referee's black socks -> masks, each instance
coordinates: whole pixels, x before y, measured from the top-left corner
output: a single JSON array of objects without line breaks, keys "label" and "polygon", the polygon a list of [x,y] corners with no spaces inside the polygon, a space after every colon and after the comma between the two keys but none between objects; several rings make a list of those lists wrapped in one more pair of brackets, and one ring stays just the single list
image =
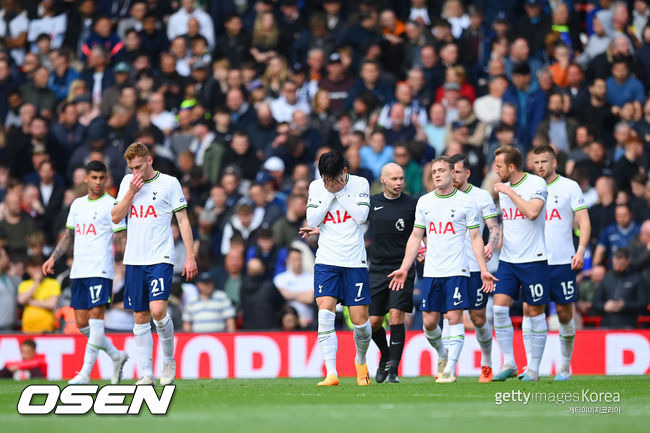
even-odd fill
[{"label": "referee's black socks", "polygon": [[[402,324],[390,325],[391,336],[390,338],[391,342],[390,347],[390,371],[396,373],[399,365],[403,350],[405,338],[405,327],[403,323]],[[384,339],[385,342],[385,336]]]},{"label": "referee's black socks", "polygon": [[384,360],[389,360],[389,349],[387,341],[386,334],[384,327],[380,326],[377,330],[373,330],[372,335],[372,339],[375,343],[379,349],[381,354],[381,358]]}]

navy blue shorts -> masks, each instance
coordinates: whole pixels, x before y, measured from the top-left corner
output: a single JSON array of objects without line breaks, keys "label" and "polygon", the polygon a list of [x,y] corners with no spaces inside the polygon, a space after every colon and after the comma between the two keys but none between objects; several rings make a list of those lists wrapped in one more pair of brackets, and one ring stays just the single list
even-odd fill
[{"label": "navy blue shorts", "polygon": [[367,268],[350,268],[321,264],[314,265],[314,297],[330,296],[336,298],[345,306],[369,305],[371,301],[369,277],[369,272]]},{"label": "navy blue shorts", "polygon": [[577,301],[578,290],[576,280],[576,272],[571,269],[571,264],[565,264],[561,265],[549,265],[550,283],[551,290],[550,294],[551,300],[558,304],[569,304]]},{"label": "navy blue shorts", "polygon": [[469,300],[469,309],[474,310],[480,310],[486,308],[487,303],[489,295],[481,290],[483,283],[480,272],[470,272],[470,279],[468,292]]},{"label": "navy blue shorts", "polygon": [[97,307],[106,305],[110,303],[111,299],[113,280],[99,277],[93,277],[91,278],[78,278],[72,279],[71,292],[71,299],[70,306],[76,310],[88,310]]},{"label": "navy blue shorts", "polygon": [[499,261],[499,266],[496,275],[498,280],[495,284],[495,294],[504,294],[509,296],[514,299],[517,299],[520,287],[523,288],[523,301],[531,305],[544,305],[549,303],[549,291],[550,287],[549,268],[546,261],[540,261],[524,263],[514,263]]},{"label": "navy blue shorts", "polygon": [[172,284],[173,272],[173,265],[166,263],[151,265],[125,265],[125,274],[124,308],[134,311],[149,311],[149,302],[159,300],[167,300],[169,296]]},{"label": "navy blue shorts", "polygon": [[422,298],[420,306],[420,311],[430,311],[444,313],[454,310],[462,310],[470,308],[468,292],[470,278],[465,276],[452,276],[450,277],[423,277]]}]

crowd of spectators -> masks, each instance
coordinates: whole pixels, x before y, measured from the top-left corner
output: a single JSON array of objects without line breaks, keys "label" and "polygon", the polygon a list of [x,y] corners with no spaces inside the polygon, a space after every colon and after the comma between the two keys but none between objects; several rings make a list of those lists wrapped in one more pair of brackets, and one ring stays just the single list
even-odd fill
[{"label": "crowd of spectators", "polygon": [[[32,332],[70,329],[68,261],[58,263],[56,278],[45,278],[37,271],[61,234],[71,201],[85,193],[83,166],[91,160],[102,160],[110,168],[108,191],[114,195],[126,168],[122,153],[131,142],[140,141],[152,148],[155,169],[179,177],[188,202],[200,275],[194,283],[184,283],[177,273],[171,301],[177,329],[202,332],[241,329],[294,329],[314,326],[312,276],[315,239],[299,240],[298,229],[304,223],[308,183],[319,175],[314,164],[322,153],[332,149],[344,151],[351,173],[368,178],[372,194],[382,190],[377,180],[382,165],[393,160],[405,169],[406,192],[418,196],[433,189],[427,166],[436,155],[464,153],[470,158],[472,183],[489,188],[494,183],[493,152],[499,145],[514,145],[526,155],[532,147],[550,143],[559,153],[559,172],[576,180],[583,190],[592,222],[591,258],[580,275],[582,292],[578,308],[585,316],[601,315],[609,326],[636,326],[636,316],[646,311],[650,289],[650,98],[650,9],[647,1],[563,0],[222,0],[218,1],[100,0],[1,0],[0,21],[0,329]],[[120,307],[124,274],[120,246],[116,244],[116,273],[113,301],[107,315],[107,329],[130,331],[133,319]],[[182,271],[184,248],[175,229],[177,272]]]}]

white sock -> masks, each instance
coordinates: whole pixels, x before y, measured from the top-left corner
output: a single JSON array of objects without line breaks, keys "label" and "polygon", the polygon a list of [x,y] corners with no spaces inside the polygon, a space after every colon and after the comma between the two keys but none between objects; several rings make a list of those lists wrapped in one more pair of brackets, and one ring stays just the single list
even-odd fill
[{"label": "white sock", "polygon": [[104,321],[99,319],[89,319],[89,334],[86,346],[83,366],[80,372],[88,376],[90,375],[103,341],[104,329]]},{"label": "white sock", "polygon": [[318,310],[318,340],[319,346],[327,371],[327,375],[339,376],[336,369],[336,359],[338,343],[334,326],[336,314],[335,313],[324,309]]},{"label": "white sock", "polygon": [[476,338],[480,346],[482,355],[481,358],[481,366],[485,366],[492,367],[491,360],[492,338],[492,328],[487,319],[482,327],[475,326]]},{"label": "white sock", "polygon": [[531,324],[531,336],[530,340],[531,352],[531,358],[528,364],[528,372],[532,372],[533,375],[539,375],[539,367],[545,347],[548,331],[545,313],[543,313],[536,316],[530,316]]},{"label": "white sock", "polygon": [[574,344],[575,336],[575,326],[573,318],[566,324],[560,323],[559,332],[561,351],[561,362],[560,371],[570,371],[570,366]]},{"label": "white sock", "polygon": [[503,355],[504,364],[512,367],[516,366],[514,357],[513,346],[513,328],[509,313],[509,307],[505,306],[499,306],[495,305],[493,308],[495,334],[500,348]]},{"label": "white sock", "polygon": [[174,330],[173,323],[168,313],[161,321],[154,320],[159,339],[161,344],[164,362],[174,362]]},{"label": "white sock", "polygon": [[444,359],[448,358],[448,353],[442,342],[442,331],[438,325],[435,329],[430,331],[425,328],[424,331],[425,336],[429,342],[432,347],[436,350],[440,359]]},{"label": "white sock", "polygon": [[353,333],[356,350],[356,356],[355,361],[357,365],[362,365],[366,364],[366,355],[372,336],[372,328],[369,321],[362,325],[354,325],[354,333]]},{"label": "white sock", "polygon": [[103,350],[110,356],[112,360],[116,361],[119,357],[120,353],[115,347],[110,340],[106,337],[105,333],[102,334],[103,338],[102,349]]},{"label": "white sock", "polygon": [[527,364],[530,363],[531,355],[531,342],[530,344],[532,326],[531,322],[530,317],[524,315],[521,325],[523,342],[525,351],[526,359]]},{"label": "white sock", "polygon": [[88,338],[90,335],[90,326],[86,326],[82,328],[79,328],[79,331]]},{"label": "white sock", "polygon": [[135,337],[136,357],[140,377],[148,376],[153,378],[153,364],[152,360],[153,348],[153,339],[149,322],[144,324],[134,324],[133,332]]},{"label": "white sock", "polygon": [[443,318],[442,337],[442,342],[444,347],[448,350],[450,334],[450,328],[449,321],[447,318]]},{"label": "white sock", "polygon": [[455,373],[455,367],[461,353],[464,342],[464,338],[465,332],[463,323],[459,323],[461,324],[449,325],[450,336],[448,340],[448,360],[444,372],[454,375]]}]

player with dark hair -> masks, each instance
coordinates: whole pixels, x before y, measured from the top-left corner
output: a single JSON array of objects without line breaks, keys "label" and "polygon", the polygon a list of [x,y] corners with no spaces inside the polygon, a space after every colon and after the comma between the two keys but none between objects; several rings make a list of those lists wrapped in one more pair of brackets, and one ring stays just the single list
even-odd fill
[{"label": "player with dark hair", "polygon": [[527,372],[521,377],[522,381],[537,381],[539,377],[539,367],[545,346],[548,330],[545,314],[545,307],[548,302],[550,285],[544,234],[544,211],[548,193],[546,182],[540,177],[523,172],[521,151],[511,146],[501,146],[495,152],[495,170],[501,181],[494,185],[494,191],[499,194],[499,200],[502,210],[503,226],[499,265],[497,275],[499,282],[495,288],[494,303],[494,325],[496,337],[504,358],[502,369],[492,380],[500,382],[517,375],[517,367],[514,359],[512,322],[509,315],[510,304],[517,296],[521,286],[523,292],[523,299],[526,304],[523,315],[530,317],[531,324],[530,345],[531,351]]},{"label": "player with dark hair", "polygon": [[167,311],[167,300],[170,294],[172,283],[174,256],[174,241],[171,228],[172,215],[176,217],[185,248],[186,258],[182,273],[189,282],[198,272],[194,255],[193,236],[186,209],[187,203],[178,179],[153,170],[153,156],[143,143],[136,142],[130,145],[124,153],[125,160],[132,173],[125,175],[121,182],[117,198],[111,212],[114,223],[128,217],[126,249],[124,254],[125,274],[124,307],[134,312],[134,330],[137,362],[140,376],[137,385],[155,385],[152,360],[153,344],[150,322],[153,317],[161,345],[163,358],[163,369],[160,379],[161,386],[174,383],[176,369],[174,358],[174,330],[171,318]]},{"label": "player with dark hair", "polygon": [[339,382],[336,365],[337,339],[334,326],[336,305],[339,301],[348,306],[351,320],[354,325],[354,338],[356,349],[355,365],[358,385],[370,385],[370,378],[366,362],[366,353],[373,333],[367,316],[370,302],[369,276],[364,239],[364,227],[369,211],[369,185],[367,179],[349,174],[341,151],[332,151],[322,154],[317,165],[322,178],[310,183],[306,213],[308,226],[299,229],[303,238],[320,232],[314,270],[314,294],[318,307],[318,341],[327,371],[327,377],[317,385],[322,386],[336,386]]},{"label": "player with dark hair", "polygon": [[[423,236],[427,235],[427,249],[424,265],[424,282],[420,309],[423,313],[424,334],[429,342],[438,352],[439,360],[447,360],[442,372],[438,371],[437,383],[448,383],[456,381],[455,370],[464,342],[463,310],[469,308],[469,295],[470,265],[465,246],[466,233],[469,232],[473,253],[479,266],[483,283],[481,288],[486,292],[492,292],[495,277],[488,272],[484,255],[484,244],[479,230],[480,226],[476,205],[468,195],[461,193],[454,187],[452,173],[454,166],[449,158],[444,156],[435,159],[432,163],[431,168],[435,190],[419,199],[416,208],[414,228],[408,240],[404,257],[401,267],[387,276],[392,279],[389,287],[400,291],[404,286],[409,270],[418,253]],[[445,349],[441,340],[440,317],[443,312],[447,314],[450,325],[449,349]]]},{"label": "player with dark hair", "polygon": [[[570,366],[575,337],[575,326],[573,318],[573,305],[577,300],[576,272],[583,268],[585,252],[591,235],[591,226],[588,211],[580,186],[573,180],[563,177],[556,173],[557,162],[555,150],[549,146],[533,147],[533,163],[538,176],[542,177],[547,182],[548,194],[545,217],[545,239],[550,275],[550,297],[555,303],[560,324],[559,329],[561,356],[561,364],[554,380],[570,380]],[[528,358],[530,346],[530,317],[526,316],[522,322],[522,329]],[[574,249],[573,236],[574,224],[579,232],[579,245],[577,251]]]},{"label": "player with dark hair", "polygon": [[91,161],[86,165],[84,179],[88,189],[88,194],[72,201],[66,224],[66,230],[51,256],[42,266],[44,275],[53,274],[55,262],[67,253],[74,241],[73,255],[74,259],[70,272],[72,297],[71,306],[75,311],[75,317],[78,329],[88,338],[82,369],[69,383],[74,384],[86,384],[90,382],[90,374],[97,357],[99,350],[103,350],[112,358],[114,368],[111,383],[119,383],[123,366],[128,358],[127,352],[119,352],[105,336],[104,316],[106,305],[110,303],[114,274],[113,251],[113,233],[121,232],[127,229],[123,219],[114,224],[111,220],[111,211],[114,199],[105,192],[107,177],[107,167],[101,161]]},{"label": "player with dark hair", "polygon": [[[408,239],[413,228],[417,199],[402,192],[405,185],[403,169],[397,163],[388,163],[382,167],[380,181],[383,187],[383,192],[370,197],[369,228],[372,240],[370,251],[370,283],[371,303],[369,308],[370,322],[373,329],[372,338],[380,350],[381,357],[376,374],[376,380],[379,384],[385,380],[389,383],[399,383],[398,369],[402,354],[405,338],[404,314],[413,310],[414,269],[409,271],[403,290],[390,290],[386,275],[401,265]],[[388,345],[383,324],[384,318],[387,312],[389,316],[390,332],[390,346]]]},{"label": "player with dark hair", "polygon": [[[483,383],[491,382],[493,377],[491,361],[492,333],[492,326],[486,319],[486,308],[489,295],[481,289],[482,285],[478,263],[474,259],[473,255],[469,254],[471,250],[471,240],[468,233],[466,240],[466,247],[470,261],[470,278],[469,297],[470,301],[469,312],[470,318],[475,328],[476,338],[481,348],[481,374],[478,381]],[[490,260],[498,245],[500,234],[500,228],[497,217],[498,216],[495,204],[491,196],[488,192],[469,183],[468,179],[471,173],[467,156],[457,153],[450,158],[454,165],[453,179],[455,187],[469,196],[475,203],[478,209],[480,226],[478,231],[482,234],[486,224],[489,231],[489,239],[484,251],[486,260]]]}]

